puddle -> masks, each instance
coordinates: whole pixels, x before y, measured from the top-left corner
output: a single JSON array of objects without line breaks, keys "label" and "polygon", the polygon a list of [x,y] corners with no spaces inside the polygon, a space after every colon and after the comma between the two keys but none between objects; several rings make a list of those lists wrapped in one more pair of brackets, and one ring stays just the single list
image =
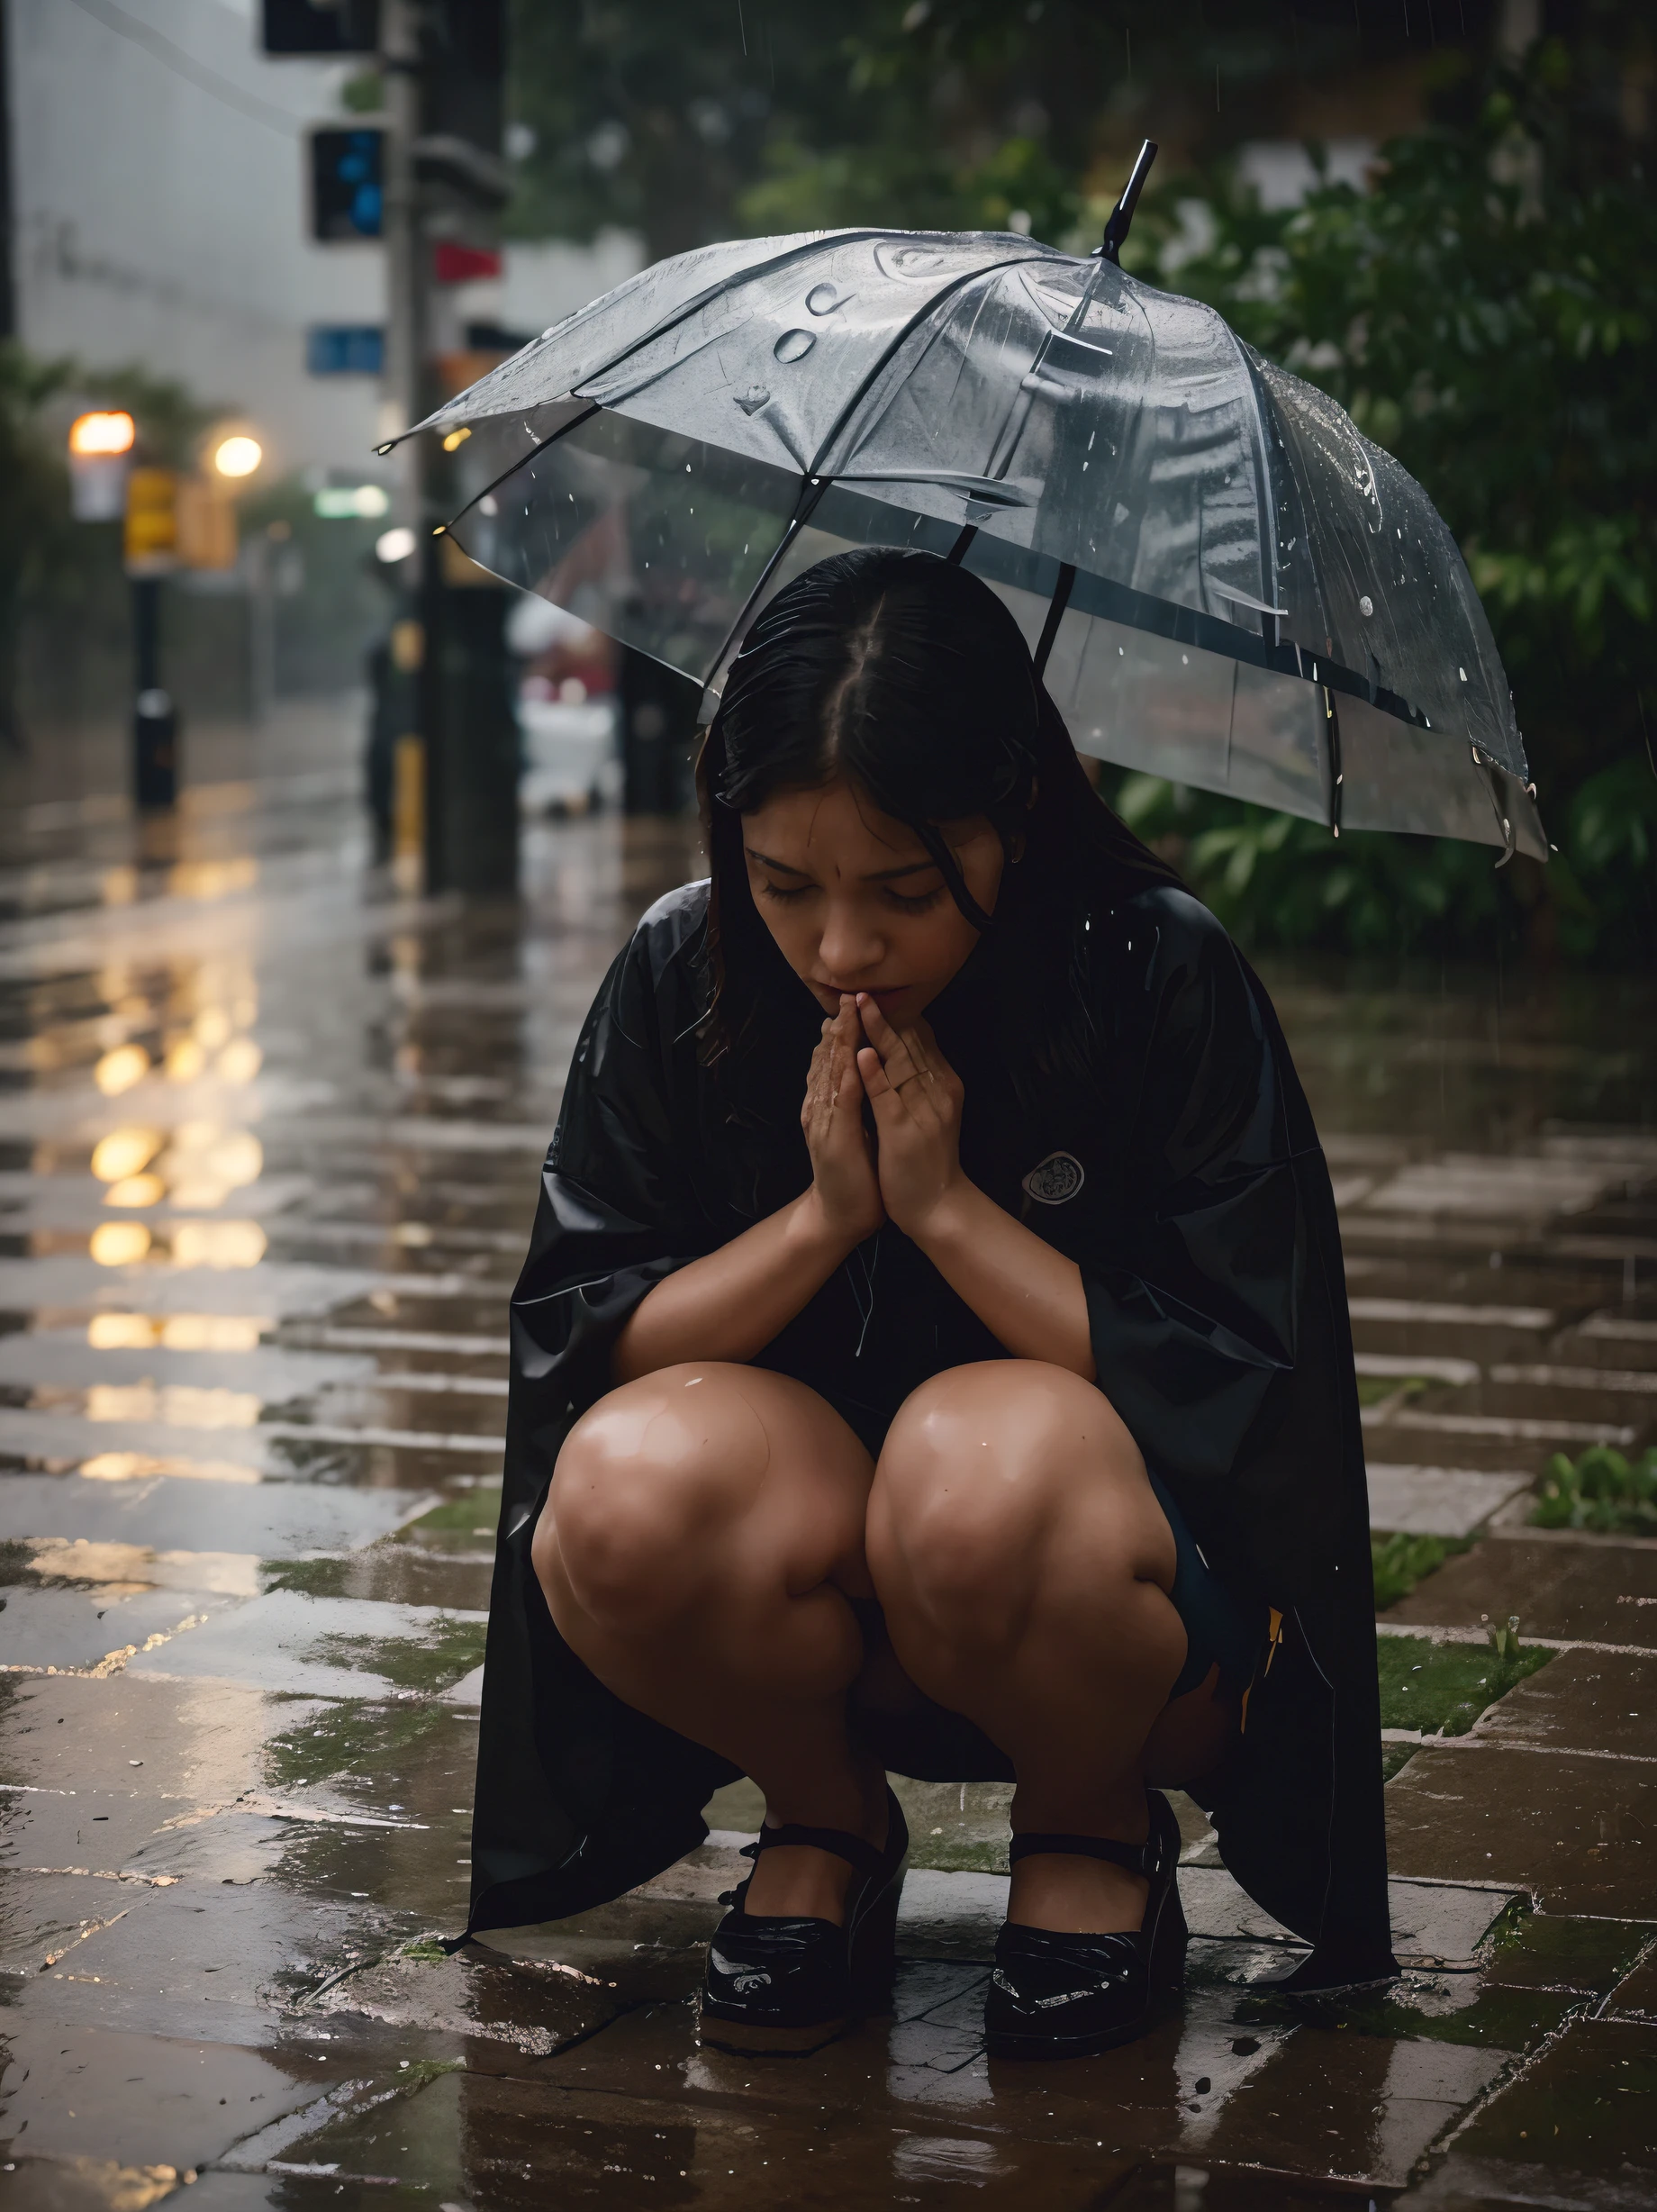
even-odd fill
[{"label": "puddle", "polygon": [[480,1662],[486,1614],[312,1597],[279,1589],[246,1603],[230,1618],[214,1618],[191,1636],[131,1661],[133,1673],[236,1682],[291,1694],[356,1699],[430,1694],[449,1688]]},{"label": "puddle", "polygon": [[[512,910],[437,906],[368,885],[340,777],[358,734],[341,725],[309,800],[261,786],[165,823],[70,812],[0,820],[28,876],[26,931],[0,923],[0,998],[21,1054],[0,1097],[0,1652],[24,1666],[94,1664],[107,1648],[136,1648],[122,1673],[0,1675],[0,1908],[8,2025],[40,2043],[49,2101],[79,2188],[121,2187],[213,2212],[624,2201],[826,2202],[852,2208],[970,2189],[989,2202],[1275,2212],[1399,2185],[1431,2143],[1563,2022],[1630,1977],[1625,2020],[1639,2025],[1638,1921],[1652,1915],[1644,1660],[1565,1653],[1515,1689],[1465,1735],[1386,1747],[1406,1762],[1386,1791],[1404,1980],[1372,1998],[1290,2005],[1263,1987],[1300,1954],[1245,1900],[1182,1807],[1187,1910],[1194,1930],[1182,2007],[1136,2047],[1037,2081],[981,2054],[984,1966],[1006,1902],[1007,1791],[903,1785],[916,1845],[894,2010],[804,2069],[756,2071],[700,2046],[685,1999],[760,1803],[750,1784],[709,1809],[718,1840],[644,1891],[553,1929],[501,1931],[486,1951],[434,1954],[429,1937],[458,1930],[468,1884],[478,1664],[499,1493],[506,1299],[576,1025],[626,924],[654,895],[695,871],[693,831],[607,820],[526,833],[524,902]],[[1657,1552],[1508,1526],[1578,1431],[1650,1430],[1657,1303],[1650,1289],[1641,1180],[1657,1178],[1657,1147],[1632,1125],[1652,1093],[1651,993],[1526,975],[1505,980],[1499,1032],[1489,977],[1410,977],[1314,961],[1266,962],[1336,1170],[1390,1626],[1471,1629],[1517,1612],[1526,1634],[1657,1649]],[[1485,1645],[1383,1639],[1390,1720],[1401,1729],[1468,1724],[1489,1701]],[[53,2148],[22,2042],[0,2095]]]}]

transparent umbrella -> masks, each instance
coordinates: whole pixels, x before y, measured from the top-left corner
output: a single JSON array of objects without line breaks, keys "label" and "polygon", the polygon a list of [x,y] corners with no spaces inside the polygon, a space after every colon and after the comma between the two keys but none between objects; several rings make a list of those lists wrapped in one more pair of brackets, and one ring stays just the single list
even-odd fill
[{"label": "transparent umbrella", "polygon": [[465,465],[471,499],[449,529],[473,559],[678,669],[717,694],[746,629],[766,599],[816,559],[856,543],[916,545],[965,563],[1015,613],[1080,751],[1346,828],[1444,834],[1547,857],[1510,694],[1489,626],[1453,537],[1419,485],[1326,394],[1253,351],[1213,309],[1135,279],[1114,259],[1153,149],[1146,147],[1097,254],[1079,259],[1019,235],[852,230],[733,241],[664,260],[567,318],[427,420]]}]

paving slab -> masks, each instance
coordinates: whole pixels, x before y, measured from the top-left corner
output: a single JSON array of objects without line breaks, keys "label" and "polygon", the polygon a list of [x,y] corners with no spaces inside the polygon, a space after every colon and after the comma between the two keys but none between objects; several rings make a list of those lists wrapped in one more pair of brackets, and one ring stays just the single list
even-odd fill
[{"label": "paving slab", "polygon": [[389,1534],[438,1502],[433,1491],[352,1488],[297,1481],[233,1482],[135,1472],[131,1480],[97,1480],[80,1475],[0,1473],[0,1542],[56,1537],[142,1545],[159,1552],[201,1552],[270,1557],[347,1550]]},{"label": "paving slab", "polygon": [[1373,1529],[1461,1537],[1471,1535],[1512,1498],[1529,1488],[1534,1478],[1530,1472],[1510,1470],[1494,1471],[1403,1463],[1369,1457],[1366,1452],[1371,1526]]},{"label": "paving slab", "polygon": [[0,1709],[0,1781],[14,1788],[65,1795],[133,1790],[170,1803],[173,1810],[200,1802],[227,1802],[267,1781],[267,1746],[287,1730],[306,1731],[332,1718],[331,1709],[217,1682],[186,1685],[134,1678],[129,1671],[102,1681],[71,1676],[15,1678]]},{"label": "paving slab", "polygon": [[1648,1929],[1646,1945],[1634,1970],[1616,1983],[1604,2007],[1605,2016],[1637,2017],[1657,2025],[1657,1938]]},{"label": "paving slab", "polygon": [[289,1590],[274,1590],[157,1651],[138,1654],[126,1670],[132,1675],[236,1682],[290,1694],[349,1698],[389,1698],[444,1690],[476,1664],[487,1613],[309,1596]]},{"label": "paving slab", "polygon": [[1489,1989],[1539,1990],[1599,2000],[1624,1985],[1634,1968],[1646,1958],[1657,1938],[1650,1924],[1537,1911],[1526,1914],[1491,1945],[1480,1979]]},{"label": "paving slab", "polygon": [[1479,1742],[1500,1743],[1543,1752],[1594,1752],[1609,1758],[1638,1762],[1657,1770],[1657,1658],[1578,1650],[1562,1652],[1538,1673],[1521,1682],[1483,1715],[1471,1733]]},{"label": "paving slab", "polygon": [[345,2116],[294,2148],[310,2162],[422,2188],[432,2200],[513,2205],[530,2189],[539,2200],[630,2204],[691,2202],[719,2207],[785,2203],[858,2208],[938,2200],[939,2192],[965,2185],[986,2207],[1037,2201],[1062,2207],[1092,2206],[1125,2170],[1125,2162],[1089,2144],[1020,2144],[956,2121],[942,2127],[912,2115],[900,2130],[847,2124],[852,2115],[829,2109],[784,2119],[744,2103],[732,2109],[659,2091],[655,2095],[595,2094],[575,2083],[504,2080],[467,2071],[426,2085],[414,2099]]},{"label": "paving slab", "polygon": [[267,1564],[262,1580],[264,1587],[296,1590],[313,1596],[390,1603],[406,1607],[447,1611],[487,1611],[493,1569],[493,1552],[444,1553],[434,1548],[392,1540],[381,1542],[346,1555]]},{"label": "paving slab", "polygon": [[[638,1974],[619,1977],[591,1973],[560,1962],[505,1958],[479,1945],[448,1956],[430,1942],[385,1948],[373,1961],[334,1981],[312,2001],[313,2017],[332,2019],[362,2018],[389,2026],[459,2037],[475,2066],[510,2071],[514,2056],[540,2059],[588,2038],[641,1999]],[[473,2047],[485,2041],[503,2048],[485,2054]]]},{"label": "paving slab", "polygon": [[0,1337],[0,1382],[33,1388],[158,1385],[196,1386],[253,1395],[263,1404],[278,1404],[335,1383],[371,1377],[375,1362],[367,1353],[296,1349],[276,1345],[255,1345],[248,1348],[187,1349],[156,1341],[139,1348],[99,1340],[95,1324],[75,1328],[29,1328]]},{"label": "paving slab", "polygon": [[1615,1541],[1585,1542],[1567,1535],[1498,1531],[1466,1554],[1453,1557],[1386,1612],[1389,1623],[1461,1627],[1519,1614],[1523,1633],[1563,1639],[1579,1639],[1657,1649],[1657,1544],[1641,1547]]},{"label": "paving slab", "polygon": [[90,1668],[120,1663],[122,1654],[135,1654],[151,1643],[168,1641],[233,1608],[237,1600],[221,1594],[179,1591],[66,1590],[12,1586],[0,1596],[0,1669]]},{"label": "paving slab", "polygon": [[1616,1164],[1532,1156],[1455,1153],[1408,1164],[1375,1188],[1363,1202],[1371,1210],[1431,1215],[1473,1216],[1506,1223],[1558,1213],[1584,1213],[1624,1177]]},{"label": "paving slab", "polygon": [[222,2044],[107,2031],[87,2026],[69,2030],[49,2021],[8,2022],[0,2085],[0,2132],[30,2154],[196,2171],[275,2115],[310,2103],[338,2072],[322,2057],[312,2073],[300,2073],[276,2057]]},{"label": "paving slab", "polygon": [[1642,2022],[1579,2018],[1532,2060],[1519,2078],[1481,2108],[1454,2141],[1456,2157],[1512,2197],[1535,2203],[1616,2204],[1616,2196],[1593,2193],[1606,2185],[1644,2190],[1643,2203],[1657,2201],[1657,2026]]},{"label": "paving slab", "polygon": [[1464,1738],[1423,1745],[1386,1790],[1389,1862],[1395,1874],[1506,1885],[1532,1893],[1545,1910],[1657,1921],[1657,1765],[1543,1752]]},{"label": "paving slab", "polygon": [[217,2041],[268,2043],[288,2012],[327,1978],[416,1937],[412,1915],[391,1916],[369,1900],[353,1901],[343,1894],[305,1904],[267,1876],[280,1865],[279,1854],[265,1854],[241,1880],[189,1868],[164,1886],[139,1879],[90,1883],[59,1876],[18,1876],[14,1882],[17,1926],[8,1954],[18,1962],[7,1995],[7,2017],[87,2018],[148,2029],[160,2026]]}]

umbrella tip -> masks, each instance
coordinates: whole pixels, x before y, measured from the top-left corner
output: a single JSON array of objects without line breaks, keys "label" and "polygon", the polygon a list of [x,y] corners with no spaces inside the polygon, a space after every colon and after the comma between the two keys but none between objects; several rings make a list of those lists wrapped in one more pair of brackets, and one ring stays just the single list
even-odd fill
[{"label": "umbrella tip", "polygon": [[1139,197],[1150,168],[1159,150],[1157,142],[1146,139],[1143,142],[1129,177],[1107,223],[1101,242],[1094,256],[1119,265],[1119,250],[1128,233]]}]

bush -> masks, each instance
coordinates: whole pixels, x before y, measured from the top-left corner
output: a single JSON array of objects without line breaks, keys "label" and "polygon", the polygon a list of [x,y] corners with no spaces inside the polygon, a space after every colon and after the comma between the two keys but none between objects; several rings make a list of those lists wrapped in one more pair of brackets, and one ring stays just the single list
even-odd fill
[{"label": "bush", "polygon": [[[1224,168],[1168,187],[1145,209],[1123,260],[1142,273],[1214,304],[1253,345],[1326,388],[1422,482],[1462,545],[1509,673],[1556,858],[1545,870],[1519,861],[1495,875],[1490,852],[1439,841],[1343,836],[1221,799],[1177,803],[1192,884],[1254,943],[1372,948],[1488,942],[1492,925],[1580,960],[1648,966],[1657,956],[1657,770],[1649,733],[1650,624],[1657,603],[1657,425],[1650,400],[1657,341],[1657,212],[1639,134],[1616,108],[1618,27],[1604,10],[1576,49],[1542,40],[1521,65],[1451,77],[1432,126],[1385,145],[1372,192],[1326,182],[1295,209],[1268,211]],[[1147,816],[1173,803],[1139,800]]]},{"label": "bush", "polygon": [[1564,1454],[1557,1454],[1548,1462],[1537,1502],[1530,1513],[1530,1524],[1543,1528],[1587,1529],[1600,1532],[1657,1537],[1657,1446],[1651,1446],[1634,1463],[1612,1447],[1598,1446],[1588,1448],[1574,1463]]}]

